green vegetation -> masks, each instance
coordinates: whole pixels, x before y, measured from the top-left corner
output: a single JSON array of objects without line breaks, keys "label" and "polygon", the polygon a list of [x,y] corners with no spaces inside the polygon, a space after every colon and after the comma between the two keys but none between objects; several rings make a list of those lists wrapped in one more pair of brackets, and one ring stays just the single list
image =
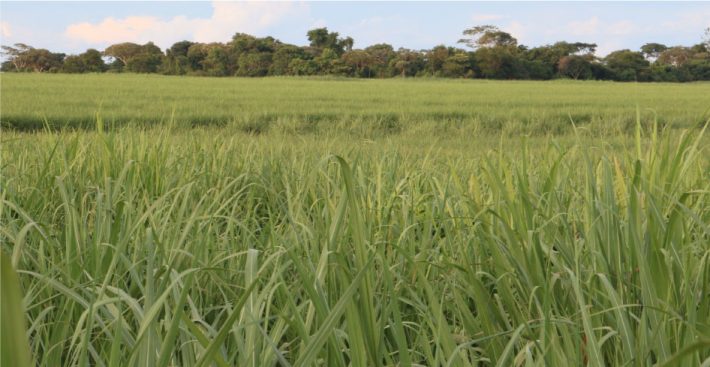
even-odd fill
[{"label": "green vegetation", "polygon": [[35,129],[45,127],[95,127],[97,115],[106,126],[169,124],[183,126],[215,124],[241,127],[244,131],[258,133],[266,130],[335,133],[372,130],[377,134],[393,132],[419,134],[424,132],[448,136],[451,129],[474,137],[489,132],[503,132],[515,135],[522,133],[537,135],[570,133],[571,122],[588,127],[591,132],[611,136],[634,130],[637,106],[641,107],[642,119],[677,128],[700,127],[710,116],[710,84],[631,84],[563,81],[549,82],[507,82],[452,80],[379,80],[276,78],[256,79],[173,77],[150,75],[95,75],[3,74],[0,116],[5,127],[20,129]]},{"label": "green vegetation", "polygon": [[473,51],[439,45],[427,50],[395,49],[387,43],[371,45],[362,49],[353,49],[355,42],[351,37],[341,38],[338,32],[331,32],[326,28],[316,28],[307,32],[308,46],[299,46],[283,43],[272,37],[261,38],[237,32],[229,42],[197,43],[185,40],[177,42],[164,51],[151,42],[141,45],[129,41],[112,45],[101,52],[92,48],[81,54],[68,56],[20,43],[2,48],[7,61],[3,62],[0,70],[14,72],[59,72],[68,73],[111,72],[156,73],[168,75],[230,76],[253,77],[296,75],[329,75],[363,78],[426,77],[545,80],[558,78],[656,82],[681,82],[710,80],[710,27],[705,32],[704,40],[694,45],[669,47],[658,43],[648,43],[641,46],[639,51],[619,50],[602,57],[595,56],[597,45],[593,43],[559,41],[553,44],[530,47],[521,44],[510,34],[490,25],[470,27],[462,32],[465,37],[457,42],[469,46]]},{"label": "green vegetation", "polygon": [[[432,366],[699,365],[710,362],[710,162],[704,128],[707,123],[707,84],[654,85],[566,82],[381,81],[270,79],[210,79],[149,76],[73,75],[2,75],[2,114],[3,128],[0,188],[0,247],[19,277],[32,357],[40,366]],[[43,121],[50,126],[86,127],[59,131],[22,131]]]}]

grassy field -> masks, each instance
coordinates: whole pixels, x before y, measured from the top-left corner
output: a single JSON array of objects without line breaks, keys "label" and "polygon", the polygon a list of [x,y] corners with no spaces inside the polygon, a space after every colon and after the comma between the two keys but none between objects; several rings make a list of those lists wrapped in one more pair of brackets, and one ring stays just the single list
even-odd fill
[{"label": "grassy field", "polygon": [[[381,81],[174,78],[154,76],[43,76],[2,74],[2,152],[0,188],[0,245],[2,249],[3,359],[10,354],[20,366],[23,339],[29,340],[30,357],[41,366],[634,366],[707,366],[710,362],[710,147],[702,128],[707,119],[710,84],[652,85],[559,82]],[[55,132],[24,129],[44,124],[85,128]],[[569,116],[592,116],[574,128]]]},{"label": "grassy field", "polygon": [[710,116],[710,83],[687,84],[587,82],[558,81],[554,82],[508,82],[457,80],[367,80],[347,79],[337,80],[282,78],[255,79],[179,77],[148,75],[48,75],[2,74],[1,117],[4,125],[20,129],[51,127],[95,127],[97,114],[108,126],[165,124],[188,125],[238,125],[248,132],[262,132],[269,129],[294,130],[299,133],[372,127],[377,134],[426,128],[436,132],[444,126],[452,126],[476,132],[504,132],[514,135],[522,133],[540,135],[569,132],[570,122],[615,134],[632,131],[636,121],[636,108],[640,108],[644,120],[656,119],[660,124],[684,128],[701,126]]}]

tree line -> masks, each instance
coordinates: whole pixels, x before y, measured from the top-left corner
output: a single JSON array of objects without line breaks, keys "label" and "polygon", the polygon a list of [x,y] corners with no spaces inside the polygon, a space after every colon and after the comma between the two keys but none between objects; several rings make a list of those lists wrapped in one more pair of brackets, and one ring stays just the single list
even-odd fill
[{"label": "tree line", "polygon": [[155,73],[170,75],[229,76],[254,77],[289,75],[329,75],[364,78],[411,77],[429,77],[545,80],[559,78],[628,81],[645,81],[684,82],[710,79],[710,28],[706,29],[704,41],[691,46],[668,46],[658,43],[646,43],[637,52],[627,49],[615,51],[602,58],[595,55],[597,44],[591,43],[561,41],[550,45],[531,47],[519,44],[516,38],[494,26],[484,25],[466,29],[458,43],[469,49],[440,45],[428,50],[395,49],[389,44],[377,44],[361,49],[354,49],[354,40],[322,27],[306,32],[310,44],[303,47],[285,43],[271,37],[257,37],[237,32],[228,43],[199,43],[188,41],[177,42],[164,51],[151,42],[142,45],[128,42],[111,45],[102,51],[91,49],[77,55],[65,55],[19,43],[12,46],[1,46],[7,61],[2,63],[1,70],[8,72],[54,72],[69,73],[114,72]]}]

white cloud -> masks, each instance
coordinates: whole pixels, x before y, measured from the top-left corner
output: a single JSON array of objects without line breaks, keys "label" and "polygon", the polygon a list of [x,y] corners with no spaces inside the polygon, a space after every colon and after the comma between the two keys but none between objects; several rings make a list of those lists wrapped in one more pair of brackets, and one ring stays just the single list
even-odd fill
[{"label": "white cloud", "polygon": [[564,33],[563,29],[568,29],[570,34],[577,36],[595,36],[599,35],[614,36],[628,35],[642,31],[634,22],[627,20],[623,20],[611,23],[602,21],[596,16],[595,16],[588,19],[568,22],[566,26],[562,29],[558,29],[552,30],[547,33]]},{"label": "white cloud", "polygon": [[527,34],[525,26],[521,23],[517,21],[511,21],[507,26],[503,27],[503,30],[509,33],[518,40],[519,44],[520,43],[524,42]]},{"label": "white cloud", "polygon": [[681,13],[676,15],[673,20],[665,21],[660,24],[664,29],[676,31],[688,31],[702,33],[703,30],[710,26],[710,9],[708,10],[689,13]]},{"label": "white cloud", "polygon": [[636,32],[638,27],[632,22],[627,20],[611,23],[605,27],[605,32],[611,35],[617,35],[615,36],[624,35],[628,35]]},{"label": "white cloud", "polygon": [[504,18],[504,16],[496,14],[474,14],[471,19],[475,22],[483,22],[490,21],[499,20]]},{"label": "white cloud", "polygon": [[0,36],[4,38],[11,37],[12,35],[12,33],[11,28],[9,23],[5,21],[1,21],[0,24]]},{"label": "white cloud", "polygon": [[586,20],[578,21],[573,21],[568,23],[567,27],[572,35],[581,36],[595,35],[599,33],[600,26],[600,22],[598,17],[594,16]]},{"label": "white cloud", "polygon": [[603,57],[609,54],[614,51],[620,50],[629,47],[624,47],[623,43],[618,41],[604,41],[596,43],[598,44],[595,54],[598,56]]},{"label": "white cloud", "polygon": [[327,26],[327,23],[325,19],[320,18],[311,23],[311,27],[308,29],[318,28],[322,28]]},{"label": "white cloud", "polygon": [[437,39],[428,34],[425,28],[418,24],[399,15],[393,15],[391,16],[377,16],[361,19],[355,23],[339,27],[338,30],[341,36],[350,36],[354,38],[356,47],[361,48],[376,44],[383,43],[391,44],[394,48],[403,47],[432,47],[438,43],[441,43],[441,39]]},{"label": "white cloud", "polygon": [[229,40],[236,32],[247,33],[258,33],[285,20],[305,16],[308,10],[306,4],[290,2],[232,2],[212,1],[213,12],[209,18],[189,18],[185,16],[177,16],[167,20],[152,16],[132,16],[118,19],[110,17],[105,19],[98,23],[83,22],[69,25],[63,34],[70,39],[92,45],[106,45],[119,42],[130,42],[143,43],[152,41],[161,46],[166,47],[174,42],[184,39],[200,42],[223,42]]}]

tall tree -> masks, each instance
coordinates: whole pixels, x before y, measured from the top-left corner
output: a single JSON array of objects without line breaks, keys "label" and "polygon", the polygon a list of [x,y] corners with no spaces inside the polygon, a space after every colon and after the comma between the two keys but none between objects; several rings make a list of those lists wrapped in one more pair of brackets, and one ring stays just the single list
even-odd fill
[{"label": "tall tree", "polygon": [[2,46],[2,54],[7,57],[14,66],[17,71],[22,71],[26,69],[29,59],[26,57],[28,52],[34,48],[23,43],[17,43],[13,45],[16,47],[6,46]]},{"label": "tall tree", "polygon": [[667,49],[660,53],[656,62],[662,65],[670,65],[676,67],[680,67],[687,63],[692,57],[693,53],[689,48],[680,46],[676,46]]},{"label": "tall tree", "polygon": [[337,38],[338,34],[337,32],[330,33],[326,27],[309,30],[307,33],[307,37],[310,43],[310,46],[316,48],[325,48],[330,46],[334,44]]},{"label": "tall tree", "polygon": [[205,74],[211,76],[226,76],[232,74],[232,69],[229,54],[227,47],[221,44],[215,44],[207,50],[207,54],[201,63]]},{"label": "tall tree", "polygon": [[422,70],[423,70],[426,64],[425,58],[421,52],[411,50],[403,48],[400,48],[396,53],[395,57],[390,61],[390,65],[397,75],[402,77],[415,76]]},{"label": "tall tree", "polygon": [[375,62],[375,58],[366,51],[362,50],[352,50],[344,53],[341,58],[346,65],[351,69],[349,74],[351,75],[368,78],[372,76],[372,67]]},{"label": "tall tree", "polygon": [[51,72],[60,71],[64,60],[65,54],[61,53],[53,53],[46,49],[38,49],[22,43],[16,43],[14,47],[6,46],[2,46],[2,54],[8,57],[10,62],[14,65],[16,71],[33,71],[38,72],[53,71]]},{"label": "tall tree", "polygon": [[103,60],[99,51],[94,49],[88,49],[87,51],[81,54],[68,56],[65,58],[61,69],[63,72],[72,73],[98,72],[102,72],[106,70],[106,66],[104,60]]},{"label": "tall tree", "polygon": [[392,46],[388,44],[375,44],[364,49],[373,57],[373,63],[372,68],[373,72],[373,76],[378,77],[384,77],[391,76],[391,71],[388,66],[390,62],[396,55],[396,54]]},{"label": "tall tree", "polygon": [[138,44],[129,42],[124,42],[126,43],[121,43],[112,45],[106,48],[103,53],[106,56],[112,57],[118,60],[125,66],[131,58],[143,52],[142,46]]},{"label": "tall tree", "polygon": [[458,78],[467,77],[472,77],[473,73],[471,67],[471,61],[467,53],[462,50],[454,50],[446,59],[441,67],[440,75],[444,77]]},{"label": "tall tree", "polygon": [[426,53],[426,66],[427,70],[430,75],[439,76],[441,72],[443,66],[445,62],[451,53],[450,49],[444,45],[438,45]]},{"label": "tall tree", "polygon": [[506,32],[501,31],[498,27],[490,25],[483,25],[465,29],[462,34],[467,37],[459,40],[458,43],[462,43],[471,48],[476,49],[484,47],[511,46],[517,46],[517,40],[513,36]]},{"label": "tall tree", "polygon": [[604,60],[606,66],[614,72],[618,80],[627,81],[641,81],[645,80],[644,73],[649,67],[649,62],[646,60],[641,52],[636,52],[627,49],[623,50],[615,51],[605,57]]},{"label": "tall tree", "polygon": [[342,55],[345,50],[351,50],[354,44],[354,41],[350,36],[343,39],[339,38],[339,32],[329,32],[326,27],[322,28],[318,28],[307,31],[307,36],[310,43],[310,46],[321,52],[326,49],[332,49],[338,56]]},{"label": "tall tree", "polygon": [[112,57],[120,62],[122,67],[130,71],[140,73],[152,73],[157,72],[161,65],[164,56],[160,48],[151,42],[141,45],[129,42],[112,45],[106,48],[103,53],[106,56]]},{"label": "tall tree", "polygon": [[647,59],[652,59],[654,60],[658,58],[661,53],[668,49],[668,46],[658,43],[647,43],[641,46],[641,51]]},{"label": "tall tree", "polygon": [[577,55],[569,55],[561,58],[559,62],[559,71],[560,75],[566,76],[576,80],[579,79],[589,79],[592,75],[592,67],[590,58],[588,57]]},{"label": "tall tree", "polygon": [[287,75],[292,73],[289,67],[291,62],[297,59],[308,59],[309,57],[302,48],[294,45],[285,44],[279,46],[273,54],[269,72],[270,75]]},{"label": "tall tree", "polygon": [[352,51],[354,44],[354,39],[350,37],[346,37],[346,38],[339,40],[339,44],[343,47],[345,51]]}]

